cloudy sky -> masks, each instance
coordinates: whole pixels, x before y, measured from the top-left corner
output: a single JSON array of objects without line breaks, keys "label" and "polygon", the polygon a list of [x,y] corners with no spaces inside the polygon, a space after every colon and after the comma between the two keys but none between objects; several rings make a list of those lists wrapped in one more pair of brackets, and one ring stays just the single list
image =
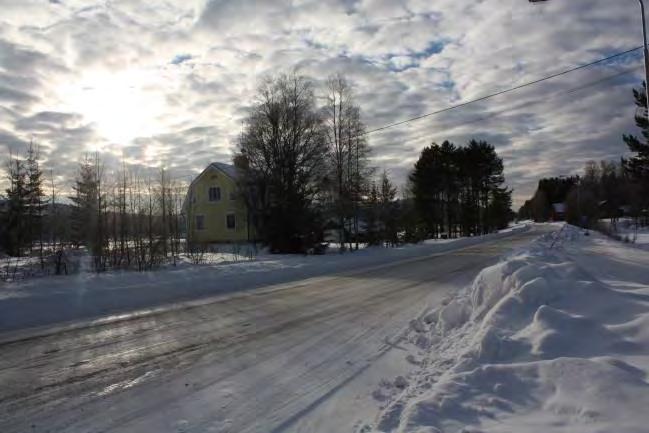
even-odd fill
[{"label": "cloudy sky", "polygon": [[[556,0],[531,6],[527,0],[295,0],[291,1],[155,0],[0,0],[0,155],[21,154],[31,137],[40,147],[45,169],[52,169],[60,185],[69,185],[82,154],[99,151],[110,171],[122,158],[146,171],[148,167],[168,167],[175,176],[186,178],[204,168],[209,161],[230,161],[241,126],[261,77],[295,69],[321,83],[328,75],[340,72],[352,81],[368,130],[469,100],[642,45],[637,0]],[[634,54],[499,97],[370,135],[374,164],[389,171],[402,184],[423,145],[448,139],[460,145],[473,137],[490,141],[504,159],[507,181],[515,190],[516,205],[532,193],[539,177],[576,173],[588,159],[616,159],[626,151],[620,134],[634,130],[631,90],[642,78],[640,51]]]}]

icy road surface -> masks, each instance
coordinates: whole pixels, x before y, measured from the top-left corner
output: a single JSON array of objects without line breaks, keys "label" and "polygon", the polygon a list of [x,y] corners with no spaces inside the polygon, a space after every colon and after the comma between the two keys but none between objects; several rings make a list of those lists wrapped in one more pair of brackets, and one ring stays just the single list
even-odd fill
[{"label": "icy road surface", "polygon": [[[313,278],[271,289],[260,289],[234,295],[216,302],[63,331],[0,343],[0,432],[237,432],[330,431],[346,426],[345,431],[353,431],[355,420],[348,411],[340,411],[339,417],[318,420],[318,411],[353,387],[356,379],[375,367],[386,355],[399,349],[399,337],[411,318],[427,307],[442,301],[450,292],[471,281],[479,271],[513,248],[524,246],[544,232],[557,227],[534,227],[528,231],[446,252],[335,275]],[[354,401],[341,403],[353,407]]]}]

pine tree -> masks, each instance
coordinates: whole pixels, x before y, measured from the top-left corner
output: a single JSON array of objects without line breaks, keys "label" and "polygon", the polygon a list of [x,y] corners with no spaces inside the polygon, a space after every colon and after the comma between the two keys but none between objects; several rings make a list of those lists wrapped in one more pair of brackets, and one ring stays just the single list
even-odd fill
[{"label": "pine tree", "polygon": [[441,170],[441,147],[433,142],[431,146],[424,148],[421,153],[419,159],[415,164],[414,169],[409,178],[412,186],[412,190],[416,207],[426,228],[426,236],[437,237],[441,223],[441,212],[439,207],[441,186],[442,184],[440,176]]},{"label": "pine tree", "polygon": [[[466,236],[490,232],[502,224],[502,220],[511,217],[507,197],[512,195],[502,188],[504,181],[502,160],[497,154],[493,146],[486,142],[471,140],[466,147],[457,147],[446,140],[441,146],[434,143],[423,150],[409,178],[417,210],[426,228],[426,234],[435,238],[445,232],[443,236],[452,237],[459,232]],[[495,209],[490,208],[496,205]]]},{"label": "pine tree", "polygon": [[507,227],[511,217],[512,195],[512,191],[504,187],[495,187],[492,192],[491,202],[490,203],[488,216],[489,222],[488,220],[489,227],[497,229],[503,229]]}]

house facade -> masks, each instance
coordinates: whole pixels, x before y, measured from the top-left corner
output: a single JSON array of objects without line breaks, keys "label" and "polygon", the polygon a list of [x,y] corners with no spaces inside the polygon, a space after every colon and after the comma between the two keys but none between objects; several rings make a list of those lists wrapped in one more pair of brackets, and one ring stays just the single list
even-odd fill
[{"label": "house facade", "polygon": [[232,243],[247,242],[252,240],[254,231],[249,222],[248,211],[244,200],[238,192],[237,183],[237,170],[233,165],[217,162],[213,162],[205,170],[194,179],[189,188],[185,202],[184,211],[188,239],[194,242],[205,243]]}]

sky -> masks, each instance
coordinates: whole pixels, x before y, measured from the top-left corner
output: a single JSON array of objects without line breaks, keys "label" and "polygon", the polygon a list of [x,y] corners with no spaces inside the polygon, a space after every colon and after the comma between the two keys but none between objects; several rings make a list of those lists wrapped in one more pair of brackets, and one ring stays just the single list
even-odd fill
[{"label": "sky", "polygon": [[[255,90],[264,77],[294,70],[313,79],[321,98],[326,77],[340,72],[352,83],[364,122],[370,130],[480,97],[639,46],[643,41],[637,0],[555,0],[531,5],[527,0],[295,0],[291,1],[153,0],[140,1],[0,0],[0,155],[22,155],[30,139],[39,146],[43,167],[54,174],[56,185],[69,188],[82,156],[98,151],[109,173],[124,161],[144,174],[165,167],[178,179],[187,180],[213,161],[230,162],[245,118],[254,102]],[[515,207],[532,194],[540,177],[577,174],[587,160],[618,159],[627,152],[620,135],[635,131],[632,90],[643,78],[641,51],[504,95],[369,135],[373,166],[386,170],[402,185],[424,145],[449,140],[460,146],[472,138],[489,141],[503,158],[508,186],[513,187]],[[0,186],[7,186],[4,174]]]}]

